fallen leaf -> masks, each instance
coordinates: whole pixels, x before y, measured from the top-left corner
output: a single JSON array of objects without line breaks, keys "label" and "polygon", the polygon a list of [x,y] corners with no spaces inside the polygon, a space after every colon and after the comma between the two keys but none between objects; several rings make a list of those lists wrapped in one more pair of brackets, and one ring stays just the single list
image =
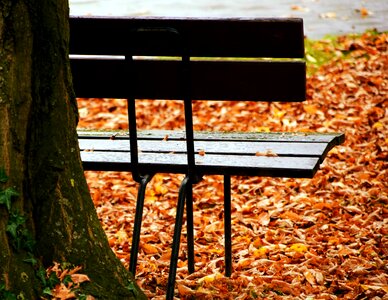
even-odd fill
[{"label": "fallen leaf", "polygon": [[159,253],[159,250],[154,245],[150,244],[141,244],[141,247],[146,254],[154,254]]},{"label": "fallen leaf", "polygon": [[327,13],[322,13],[318,16],[320,16],[320,18],[327,19],[335,19],[337,16],[338,15],[334,12],[325,12]]},{"label": "fallen leaf", "polygon": [[88,281],[90,281],[89,277],[87,275],[83,274],[72,274],[71,277],[72,281],[76,284],[78,284]]},{"label": "fallen leaf", "polygon": [[308,249],[307,245],[299,243],[296,243],[292,245],[287,249],[290,251],[294,251],[300,253],[304,253],[308,251]]}]

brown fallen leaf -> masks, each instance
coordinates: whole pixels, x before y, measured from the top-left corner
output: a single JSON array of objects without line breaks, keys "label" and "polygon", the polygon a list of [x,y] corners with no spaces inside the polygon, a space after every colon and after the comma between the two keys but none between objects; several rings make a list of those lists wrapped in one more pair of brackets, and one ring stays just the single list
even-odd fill
[{"label": "brown fallen leaf", "polygon": [[[343,132],[347,135],[345,144],[331,151],[313,179],[298,179],[232,176],[232,236],[233,272],[230,278],[223,277],[212,280],[212,274],[224,274],[224,231],[223,176],[207,176],[193,188],[194,216],[195,272],[189,276],[187,269],[187,237],[184,225],[177,274],[177,283],[193,290],[193,294],[182,296],[178,288],[175,296],[179,298],[216,299],[253,299],[256,295],[267,299],[300,298],[332,299],[334,295],[345,299],[384,298],[388,292],[386,284],[386,266],[388,262],[385,245],[388,232],[384,222],[388,217],[387,165],[388,139],[384,129],[388,127],[386,111],[388,88],[387,60],[388,34],[373,31],[357,35],[337,37],[334,44],[326,38],[311,45],[319,53],[333,55],[329,62],[317,67],[320,55],[312,54],[307,59],[307,68],[314,71],[307,78],[307,101],[300,103],[287,103],[204,101],[193,101],[193,109],[196,120],[195,130],[215,131],[292,132],[305,137],[308,132]],[[165,299],[171,244],[175,219],[177,194],[184,175],[160,174],[160,179],[150,182],[147,188],[147,197],[154,196],[153,201],[145,201],[142,231],[143,243],[152,245],[161,251],[149,254],[140,250],[137,279],[149,299]],[[137,186],[129,172],[85,172],[99,217],[113,249],[124,265],[128,267],[129,249],[128,243],[117,243],[117,233],[122,228],[127,232],[130,245],[137,193]],[[119,99],[78,99],[80,110],[89,112],[86,117],[82,114],[79,124],[82,128],[114,129],[127,129],[126,102]],[[137,105],[139,127],[146,129],[184,129],[183,106],[181,101],[138,100]],[[199,278],[209,276],[209,282],[198,283]],[[110,106],[115,107],[113,114],[106,115]],[[338,17],[333,13],[323,17]],[[163,193],[162,187],[166,187],[169,192]],[[183,289],[183,294],[191,291]]]},{"label": "brown fallen leaf", "polygon": [[274,152],[272,150],[268,150],[264,152],[256,152],[256,154],[254,155],[259,156],[274,157],[275,157],[279,156]]},{"label": "brown fallen leaf", "polygon": [[90,281],[89,277],[87,275],[83,274],[72,274],[71,277],[72,281],[76,284],[80,284],[84,282]]}]

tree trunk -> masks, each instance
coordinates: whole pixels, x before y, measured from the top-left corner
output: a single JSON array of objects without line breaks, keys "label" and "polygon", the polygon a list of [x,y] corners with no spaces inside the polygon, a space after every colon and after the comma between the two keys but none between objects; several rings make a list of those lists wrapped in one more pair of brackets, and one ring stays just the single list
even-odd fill
[{"label": "tree trunk", "polygon": [[[43,287],[36,275],[36,264],[30,262],[37,259],[47,266],[55,262],[66,262],[83,266],[82,272],[88,275],[91,281],[84,286],[84,292],[101,299],[121,299],[146,298],[111,250],[96,214],[83,173],[76,134],[77,112],[76,100],[72,88],[68,57],[68,41],[69,37],[68,17],[69,13],[67,0],[0,0],[0,165],[0,193],[8,195],[0,201],[0,286],[17,295],[23,295],[25,299],[38,299]],[[11,206],[8,207],[5,199],[11,199]],[[9,228],[18,225],[14,233]]]}]

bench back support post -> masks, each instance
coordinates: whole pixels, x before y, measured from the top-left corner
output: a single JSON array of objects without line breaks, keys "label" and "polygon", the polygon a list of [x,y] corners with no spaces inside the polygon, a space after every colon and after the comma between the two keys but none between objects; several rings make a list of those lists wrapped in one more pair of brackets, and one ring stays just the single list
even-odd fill
[{"label": "bench back support post", "polygon": [[185,53],[185,49],[183,49],[184,52],[182,56],[182,66],[181,87],[183,88],[184,100],[185,125],[186,141],[187,152],[188,168],[188,174],[190,179],[192,183],[199,181],[198,174],[196,174],[195,165],[195,152],[194,143],[193,120],[192,101],[191,97],[190,84],[190,57]]},{"label": "bench back support post", "polygon": [[134,66],[133,57],[132,55],[126,55],[125,60],[128,66],[127,70],[130,70],[128,75],[129,85],[129,89],[127,101],[128,124],[129,128],[129,134],[130,152],[132,168],[132,176],[135,181],[139,183],[141,182],[142,178],[139,171],[138,164],[138,155],[137,130],[136,113],[135,98],[132,91],[134,86],[135,80],[135,73],[133,70]]}]

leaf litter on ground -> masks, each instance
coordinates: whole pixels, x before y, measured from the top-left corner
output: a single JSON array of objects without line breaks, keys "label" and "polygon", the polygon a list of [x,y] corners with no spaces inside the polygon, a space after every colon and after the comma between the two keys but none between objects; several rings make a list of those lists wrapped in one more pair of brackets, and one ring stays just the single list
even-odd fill
[{"label": "leaf litter on ground", "polygon": [[[186,234],[184,228],[178,265],[176,296],[183,299],[388,299],[388,189],[387,185],[388,143],[388,34],[370,31],[358,36],[340,36],[332,42],[323,40],[311,45],[313,50],[307,57],[310,71],[307,82],[307,101],[303,103],[288,103],[197,101],[193,103],[195,130],[241,131],[342,132],[346,134],[346,142],[332,150],[313,179],[298,179],[255,177],[233,177],[232,182],[232,209],[233,273],[230,278],[224,277],[223,192],[221,176],[208,176],[194,187],[195,264],[196,272],[188,275]],[[167,281],[177,196],[182,175],[157,174],[149,185],[146,196],[136,279],[150,299],[164,299]],[[130,173],[120,172],[85,172],[96,208],[112,248],[124,265],[128,266],[137,190]],[[80,128],[115,129],[124,130],[128,128],[125,101],[117,99],[79,99]],[[184,127],[181,101],[145,100],[136,102],[139,129],[180,129]],[[320,66],[310,64],[319,59],[319,52],[327,56]]]}]

